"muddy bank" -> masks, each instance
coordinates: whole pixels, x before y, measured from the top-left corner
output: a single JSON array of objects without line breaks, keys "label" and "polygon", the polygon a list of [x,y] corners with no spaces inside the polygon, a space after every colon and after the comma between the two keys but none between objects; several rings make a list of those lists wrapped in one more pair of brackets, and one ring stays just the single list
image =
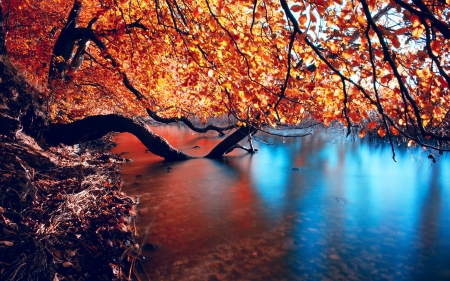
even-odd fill
[{"label": "muddy bank", "polygon": [[80,146],[61,146],[44,150],[37,145],[32,138],[20,133],[14,139],[0,134],[0,280],[126,280],[134,275],[140,251],[135,232],[136,201],[121,192],[122,183],[119,173],[119,163],[126,161],[121,157],[104,151],[104,145],[109,143],[110,138]]}]

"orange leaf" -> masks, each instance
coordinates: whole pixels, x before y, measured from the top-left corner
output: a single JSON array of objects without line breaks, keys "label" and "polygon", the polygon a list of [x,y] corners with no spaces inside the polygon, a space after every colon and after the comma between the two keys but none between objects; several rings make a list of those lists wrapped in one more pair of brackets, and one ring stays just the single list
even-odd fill
[{"label": "orange leaf", "polygon": [[335,82],[341,81],[339,80],[341,79],[339,75],[335,74],[332,75],[332,80]]},{"label": "orange leaf", "polygon": [[289,9],[294,12],[298,12],[302,11],[302,6],[300,5],[294,5]]},{"label": "orange leaf", "polygon": [[357,16],[356,18],[358,22],[362,25],[366,25],[366,22],[365,18],[361,16]]},{"label": "orange leaf", "polygon": [[418,16],[414,15],[413,14],[410,18],[410,20],[414,28],[419,26],[421,24],[420,19]]},{"label": "orange leaf", "polygon": [[416,26],[418,27],[414,27],[412,31],[412,34],[415,39],[420,39],[420,37],[423,31],[423,28],[420,26]]},{"label": "orange leaf", "polygon": [[366,131],[367,132],[365,128],[363,128],[359,133],[359,137],[362,138],[366,135]]},{"label": "orange leaf", "polygon": [[375,129],[377,125],[377,122],[375,121],[371,122],[369,122],[367,127],[368,127],[369,130]]},{"label": "orange leaf", "polygon": [[386,130],[382,127],[381,126],[378,130],[378,134],[381,138],[385,137],[386,133]]},{"label": "orange leaf", "polygon": [[297,35],[297,39],[300,41],[304,40],[306,38],[307,34],[308,33],[304,32],[302,33]]},{"label": "orange leaf", "polygon": [[300,25],[304,25],[306,23],[307,19],[306,15],[302,15],[299,19],[299,23]]},{"label": "orange leaf", "polygon": [[400,133],[395,127],[391,126],[390,125],[390,130],[392,134],[392,135],[397,136],[401,135],[400,134]]},{"label": "orange leaf", "polygon": [[432,52],[435,56],[439,56],[439,55],[442,50],[442,45],[440,41],[432,41],[430,45]]},{"label": "orange leaf", "polygon": [[394,47],[398,49],[400,47],[400,43],[397,37],[393,37],[391,41]]},{"label": "orange leaf", "polygon": [[352,54],[346,51],[342,53],[342,57],[345,59],[349,59],[352,58]]}]

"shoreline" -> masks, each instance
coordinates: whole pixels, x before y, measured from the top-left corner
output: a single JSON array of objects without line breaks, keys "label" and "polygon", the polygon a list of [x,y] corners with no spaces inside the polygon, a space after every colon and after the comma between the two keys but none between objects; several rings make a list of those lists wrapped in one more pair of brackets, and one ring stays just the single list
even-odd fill
[{"label": "shoreline", "polygon": [[37,145],[32,138],[22,135],[16,140],[3,137],[0,147],[0,155],[3,160],[0,166],[2,177],[0,184],[0,258],[0,279],[5,280],[16,280],[27,279],[32,276],[39,280],[124,280],[139,275],[135,269],[139,260],[140,247],[137,241],[135,225],[137,200],[127,196],[121,190],[123,183],[119,174],[120,164],[127,160],[106,150],[111,148],[112,135],[105,136],[102,140],[79,146],[58,146],[44,150]]}]

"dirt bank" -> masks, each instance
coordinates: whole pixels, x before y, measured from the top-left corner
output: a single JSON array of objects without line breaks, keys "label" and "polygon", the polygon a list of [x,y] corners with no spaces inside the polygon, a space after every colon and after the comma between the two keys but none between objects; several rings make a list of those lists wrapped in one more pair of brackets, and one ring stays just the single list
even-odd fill
[{"label": "dirt bank", "polygon": [[134,226],[136,201],[121,192],[121,181],[119,173],[119,165],[124,159],[103,150],[105,142],[90,143],[81,147],[61,146],[44,150],[37,145],[33,139],[19,132],[14,139],[0,134],[0,280],[126,280],[136,273],[139,251]]}]

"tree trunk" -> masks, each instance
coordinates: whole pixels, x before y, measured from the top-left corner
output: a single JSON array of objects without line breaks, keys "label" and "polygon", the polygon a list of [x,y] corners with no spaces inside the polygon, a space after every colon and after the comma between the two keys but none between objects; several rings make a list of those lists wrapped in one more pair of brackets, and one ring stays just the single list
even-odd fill
[{"label": "tree trunk", "polygon": [[76,42],[73,38],[77,24],[78,19],[81,12],[82,7],[82,3],[79,1],[75,1],[67,20],[66,26],[62,29],[60,34],[55,44],[53,51],[50,67],[49,69],[48,82],[51,82],[55,77],[63,78],[66,67],[67,64],[72,57]]},{"label": "tree trunk", "polygon": [[17,131],[21,130],[34,138],[38,141],[40,140],[40,133],[43,128],[47,126],[47,116],[42,97],[39,92],[27,83],[24,79],[11,64],[6,54],[0,55],[0,134],[4,135],[10,138],[14,138]]},{"label": "tree trunk", "polygon": [[241,127],[226,138],[215,147],[209,154],[204,157],[209,158],[218,158],[222,157],[225,153],[233,149],[236,145],[237,144],[249,135],[250,135],[256,132],[257,130],[256,128],[252,126],[247,126],[249,127]]},{"label": "tree trunk", "polygon": [[128,132],[136,136],[149,150],[149,151],[170,161],[183,160],[190,159],[191,157],[178,150],[173,147],[163,138],[155,134],[145,123],[122,116],[121,115],[107,115],[91,116],[69,124],[58,124],[50,125],[49,130],[45,132],[45,139],[48,144],[54,145],[61,143],[71,145],[97,139],[100,138],[110,132]]}]

